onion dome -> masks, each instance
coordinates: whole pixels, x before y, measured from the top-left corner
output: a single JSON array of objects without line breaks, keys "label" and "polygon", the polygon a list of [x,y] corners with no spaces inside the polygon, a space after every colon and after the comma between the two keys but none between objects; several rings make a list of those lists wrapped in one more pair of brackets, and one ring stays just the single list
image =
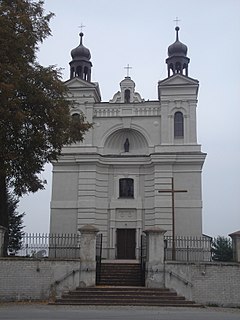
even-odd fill
[{"label": "onion dome", "polygon": [[188,65],[190,61],[190,60],[187,56],[187,50],[188,50],[187,46],[179,41],[179,35],[178,33],[180,29],[178,26],[175,28],[176,32],[176,41],[168,47],[168,57],[166,60],[166,62],[168,66],[168,77],[170,76],[171,70],[173,74],[179,73],[183,75],[184,74],[183,72],[185,71],[185,75],[188,76]]},{"label": "onion dome", "polygon": [[91,58],[90,50],[83,45],[83,35],[84,35],[81,31],[80,36],[80,44],[75,48],[71,50],[72,61],[68,64],[70,64],[70,78],[78,77],[86,81],[91,82],[91,70],[92,64],[90,60]]},{"label": "onion dome", "polygon": [[84,34],[82,32],[78,35],[80,35],[80,42],[79,46],[75,48],[71,51],[71,55],[73,60],[79,59],[83,59],[90,60],[91,58],[90,50],[84,46],[82,42],[83,42],[83,38]]},{"label": "onion dome", "polygon": [[179,41],[179,37],[178,32],[180,28],[178,27],[175,28],[176,32],[176,40],[173,44],[168,47],[168,56],[170,57],[176,55],[182,56],[186,56],[187,54],[187,46]]}]

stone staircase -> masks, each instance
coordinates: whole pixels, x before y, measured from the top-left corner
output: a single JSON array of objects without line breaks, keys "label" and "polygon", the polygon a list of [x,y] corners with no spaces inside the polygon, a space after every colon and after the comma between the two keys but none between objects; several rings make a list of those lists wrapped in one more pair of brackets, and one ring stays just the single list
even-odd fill
[{"label": "stone staircase", "polygon": [[57,300],[50,304],[61,305],[93,305],[116,306],[156,306],[179,307],[201,307],[193,302],[185,300],[185,298],[177,295],[176,292],[171,291],[168,289],[157,289],[141,287],[101,287],[79,288],[73,291],[63,294],[62,298]]},{"label": "stone staircase", "polygon": [[176,292],[165,288],[158,289],[152,288],[147,288],[143,286],[143,280],[141,274],[140,263],[124,263],[102,263],[101,270],[101,278],[98,286],[94,287],[80,288],[80,287],[75,290],[63,294],[61,298],[56,300],[53,304],[58,305],[93,305],[116,306],[160,306],[183,307],[197,307],[201,306],[191,301],[187,301],[184,297],[178,296]]},{"label": "stone staircase", "polygon": [[98,284],[100,285],[117,286],[142,286],[144,285],[142,277],[141,268],[139,263],[128,263],[124,262],[126,263],[102,263],[101,268],[101,273],[100,280]]}]

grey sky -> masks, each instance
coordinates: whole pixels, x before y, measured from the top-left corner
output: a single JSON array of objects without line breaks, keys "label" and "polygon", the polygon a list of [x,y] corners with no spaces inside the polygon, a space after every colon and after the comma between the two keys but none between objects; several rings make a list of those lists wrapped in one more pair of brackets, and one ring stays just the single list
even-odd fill
[{"label": "grey sky", "polygon": [[[150,0],[146,1],[132,0],[45,0],[46,11],[53,11],[56,15],[51,23],[52,35],[42,44],[38,55],[41,65],[53,65],[63,68],[63,79],[67,80],[69,76],[70,51],[79,44],[79,26],[84,23],[84,45],[90,49],[93,63],[92,80],[99,82],[103,101],[108,101],[119,88],[119,83],[127,73],[124,67],[129,63],[132,68],[129,74],[136,84],[136,89],[145,100],[157,100],[157,82],[167,76],[166,59],[168,46],[175,41],[175,19],[179,16],[180,40],[188,46],[188,55],[190,59],[189,76],[199,80],[200,84],[198,110],[198,141],[202,146],[202,151],[208,154],[203,169],[203,232],[212,236],[224,235],[240,229],[240,211],[239,207],[240,193],[240,77],[240,44],[239,40],[240,26],[240,0],[234,0]],[[20,203],[19,211],[26,213],[25,222],[27,232],[48,232],[51,185],[51,169],[50,164],[42,175],[49,181],[45,191],[41,191],[34,195],[25,196]]]}]

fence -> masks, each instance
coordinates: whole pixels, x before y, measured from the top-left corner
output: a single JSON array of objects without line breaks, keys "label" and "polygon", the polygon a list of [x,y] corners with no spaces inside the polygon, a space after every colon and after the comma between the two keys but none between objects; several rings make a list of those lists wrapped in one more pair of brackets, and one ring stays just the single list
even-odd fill
[{"label": "fence", "polygon": [[79,258],[80,250],[80,235],[76,234],[36,234],[33,233],[29,234],[24,234],[22,238],[22,244],[21,249],[16,252],[15,256],[21,256],[41,258],[45,257],[56,258]]},{"label": "fence", "polygon": [[[32,233],[30,234],[24,234],[22,238],[22,245],[20,250],[15,253],[16,256],[21,256],[41,258],[45,257],[56,258],[79,258],[80,254],[80,234],[38,234]],[[212,239],[208,237],[181,237],[177,236],[174,241],[175,245],[174,247],[173,240],[171,236],[164,236],[165,250],[165,260],[188,261],[211,261],[211,251]],[[146,253],[146,239],[142,237],[141,250],[142,250],[140,258],[141,258],[142,267],[144,268]],[[100,252],[101,248],[101,238],[97,239],[97,255],[101,256]]]},{"label": "fence", "polygon": [[164,236],[165,248],[165,260],[188,261],[196,262],[197,261],[211,261],[211,252],[212,238],[206,237],[181,237],[177,236],[174,240],[175,246],[173,244],[173,238],[170,236]]}]

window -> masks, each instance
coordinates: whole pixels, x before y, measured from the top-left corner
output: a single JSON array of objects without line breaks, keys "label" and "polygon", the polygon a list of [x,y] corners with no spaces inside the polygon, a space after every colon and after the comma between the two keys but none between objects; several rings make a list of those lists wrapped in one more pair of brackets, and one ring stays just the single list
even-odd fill
[{"label": "window", "polygon": [[134,198],[134,180],[130,178],[123,178],[119,180],[119,198]]},{"label": "window", "polygon": [[85,65],[84,70],[83,79],[86,80],[87,80],[88,74],[88,69]]},{"label": "window", "polygon": [[81,77],[82,69],[81,65],[80,67],[79,65],[76,69],[76,75],[77,77]]},{"label": "window", "polygon": [[174,115],[174,137],[177,138],[183,138],[184,134],[184,120],[182,112],[176,112]]},{"label": "window", "polygon": [[80,119],[80,114],[79,113],[76,113],[72,114],[72,117],[73,121],[79,121]]},{"label": "window", "polygon": [[130,103],[130,90],[128,89],[127,88],[124,92],[124,102],[126,103]]},{"label": "window", "polygon": [[70,78],[76,77],[75,76],[75,72],[74,67],[71,67],[71,73]]}]

